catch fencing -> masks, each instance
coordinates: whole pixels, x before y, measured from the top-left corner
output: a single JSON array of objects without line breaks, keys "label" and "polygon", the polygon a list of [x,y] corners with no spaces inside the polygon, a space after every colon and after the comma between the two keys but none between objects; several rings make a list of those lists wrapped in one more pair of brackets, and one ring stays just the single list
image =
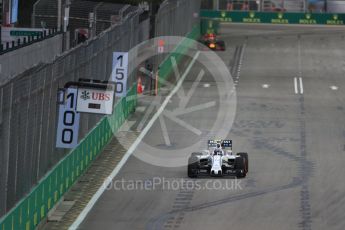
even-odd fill
[{"label": "catch fencing", "polygon": [[48,213],[59,201],[62,197],[71,187],[81,174],[83,174],[91,163],[110,141],[114,132],[118,130],[129,115],[134,112],[137,102],[136,85],[135,83],[128,92],[127,96],[118,101],[114,109],[114,113],[108,117],[104,117],[100,120],[95,128],[91,130],[85,138],[80,142],[78,146],[62,159],[40,182],[30,193],[26,198],[21,200],[11,212],[6,215],[7,216],[0,220],[0,229],[3,230],[23,229],[28,230],[34,229],[40,222],[46,218]]},{"label": "catch fencing", "polygon": [[[96,115],[81,114],[79,136],[80,142],[77,148],[70,151],[55,148],[56,124],[56,114],[58,106],[56,103],[57,89],[69,81],[76,81],[80,78],[89,78],[99,80],[107,80],[110,76],[112,68],[112,51],[126,51],[140,42],[148,39],[150,25],[147,20],[140,23],[140,12],[136,12],[121,24],[113,27],[102,33],[92,40],[67,52],[49,64],[43,64],[28,71],[0,86],[0,144],[2,148],[0,154],[0,216],[6,214],[0,220],[0,229],[33,229],[47,214],[105,146],[127,117],[133,112],[136,106],[136,75],[129,76],[127,97],[115,101],[116,105],[113,115],[107,117]],[[167,1],[161,6],[156,19],[156,36],[168,36],[166,35],[196,37],[199,33],[199,22],[198,15],[200,8],[200,1],[180,0]],[[164,65],[169,62],[168,55],[162,56],[156,62]],[[168,71],[163,71],[165,76]]]},{"label": "catch fencing", "polygon": [[[67,40],[70,36],[69,40],[70,46],[74,47],[79,43],[78,34],[88,37],[94,37],[112,25],[120,22],[137,10],[138,7],[122,4],[100,2],[95,1],[73,0],[68,5],[70,10],[68,20],[69,35],[65,35]],[[64,15],[58,15],[58,0],[39,0],[33,5],[32,24],[32,28],[58,28],[62,25],[58,22],[59,17],[64,17]],[[65,3],[63,7],[67,6]]]},{"label": "catch fencing", "polygon": [[[22,219],[27,216],[15,212],[33,209],[28,202],[29,208],[20,209],[17,207],[11,210],[19,201],[31,191],[38,182],[41,187],[42,178],[65,157],[71,151],[55,148],[57,117],[57,87],[63,87],[66,82],[76,81],[80,78],[87,78],[99,80],[108,80],[112,70],[113,51],[127,51],[140,42],[148,39],[148,34],[143,31],[149,31],[149,24],[146,20],[140,24],[139,17],[142,11],[138,10],[120,24],[113,26],[93,39],[65,53],[50,63],[37,66],[12,79],[0,86],[0,217],[7,213],[7,218],[0,220],[0,224],[6,222],[5,229],[11,229],[9,218],[21,218],[15,221],[21,229],[26,225],[25,221],[29,221],[29,230],[38,223],[38,219],[44,218],[48,210],[48,206],[52,207],[53,203],[46,203],[41,212],[36,216],[30,216],[31,219]],[[83,139],[104,116],[99,115],[81,114],[79,133],[79,140]],[[137,82],[133,73],[129,78],[128,89],[132,88]],[[61,192],[65,191],[71,183],[70,179],[68,183]],[[100,148],[107,143],[105,141],[99,143]],[[129,112],[121,115],[122,121]],[[89,154],[83,148],[83,154]],[[27,198],[18,204],[27,202]],[[41,190],[36,196],[43,194]],[[38,206],[36,197],[34,203]],[[63,194],[59,192],[58,198]],[[132,109],[132,104],[127,107]],[[120,103],[117,98],[116,103]],[[54,188],[49,187],[49,191]],[[45,194],[45,199],[49,199]]]},{"label": "catch fencing", "polygon": [[173,1],[165,1],[161,4],[156,17],[156,23],[155,27],[156,33],[155,32],[156,37],[161,36],[184,36],[192,30],[193,26],[199,22],[200,1],[198,0],[193,1],[183,0],[177,0]]},{"label": "catch fencing", "polygon": [[[199,18],[200,7],[201,1],[197,0],[189,1],[191,0],[180,0],[170,1],[166,0],[161,4],[156,17],[155,24],[155,37],[164,36],[177,36],[186,37],[194,39],[197,39],[199,32],[200,19]],[[154,71],[158,71],[159,75],[160,82],[164,82],[168,77],[172,71],[170,58],[172,55],[176,59],[177,63],[182,60],[182,57],[185,50],[184,49],[190,45],[180,44],[173,53],[169,54],[162,54],[155,57],[153,61],[154,63]],[[165,43],[169,44],[169,39],[170,38],[166,37]]]}]

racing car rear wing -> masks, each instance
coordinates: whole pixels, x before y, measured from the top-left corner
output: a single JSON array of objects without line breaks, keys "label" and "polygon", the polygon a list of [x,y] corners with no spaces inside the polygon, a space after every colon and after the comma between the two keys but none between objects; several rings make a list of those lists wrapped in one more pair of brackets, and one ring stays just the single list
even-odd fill
[{"label": "racing car rear wing", "polygon": [[213,147],[213,148],[217,147],[217,144],[220,144],[222,148],[228,148],[232,149],[232,140],[208,140],[208,146],[209,148]]}]

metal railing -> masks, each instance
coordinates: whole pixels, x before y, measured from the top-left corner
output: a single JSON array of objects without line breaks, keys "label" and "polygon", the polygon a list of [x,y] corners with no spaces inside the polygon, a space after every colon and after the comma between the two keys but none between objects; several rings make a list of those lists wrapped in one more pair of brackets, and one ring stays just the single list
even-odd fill
[{"label": "metal railing", "polygon": [[18,39],[18,40],[10,42],[5,42],[1,44],[0,45],[0,55],[9,52],[19,49],[37,42],[40,42],[44,40],[52,37],[58,34],[60,34],[60,31],[58,31],[55,29],[50,29],[46,31],[41,32],[43,33],[37,36],[29,36],[21,38]]},{"label": "metal railing", "polygon": [[[70,10],[68,19],[69,43],[72,47],[78,44],[76,33],[81,29],[87,34],[87,38],[92,38],[108,28],[113,24],[119,22],[137,11],[138,7],[122,4],[98,2],[81,0],[75,0],[68,4]],[[58,1],[54,0],[39,0],[34,4],[32,19],[32,27],[37,28],[55,28],[59,25],[63,25],[61,15],[58,15]],[[60,23],[57,22],[61,19]],[[62,8],[68,5],[65,5]]]}]

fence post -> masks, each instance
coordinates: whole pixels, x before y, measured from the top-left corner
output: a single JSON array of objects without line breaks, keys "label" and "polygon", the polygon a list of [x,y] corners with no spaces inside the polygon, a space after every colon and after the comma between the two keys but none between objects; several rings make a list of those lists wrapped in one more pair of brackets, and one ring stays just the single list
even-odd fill
[{"label": "fence post", "polygon": [[[9,104],[9,112],[7,128],[8,132],[8,136],[6,142],[5,140],[6,145],[1,148],[4,148],[5,156],[6,154],[7,161],[9,160],[10,146],[11,126],[12,116],[13,96],[13,83],[11,83],[10,91]],[[7,209],[10,207],[7,207],[7,201],[8,193],[7,195],[8,189],[8,177],[9,163],[8,161],[6,167],[8,168],[4,171],[6,171],[5,180],[6,178],[6,189],[5,187],[6,193],[4,201]]]}]

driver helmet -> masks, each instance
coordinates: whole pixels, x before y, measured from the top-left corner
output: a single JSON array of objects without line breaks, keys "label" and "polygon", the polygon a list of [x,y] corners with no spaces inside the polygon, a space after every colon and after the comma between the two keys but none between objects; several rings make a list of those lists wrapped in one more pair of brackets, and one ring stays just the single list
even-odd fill
[{"label": "driver helmet", "polygon": [[214,151],[214,155],[222,155],[222,153],[221,149],[215,149]]}]

